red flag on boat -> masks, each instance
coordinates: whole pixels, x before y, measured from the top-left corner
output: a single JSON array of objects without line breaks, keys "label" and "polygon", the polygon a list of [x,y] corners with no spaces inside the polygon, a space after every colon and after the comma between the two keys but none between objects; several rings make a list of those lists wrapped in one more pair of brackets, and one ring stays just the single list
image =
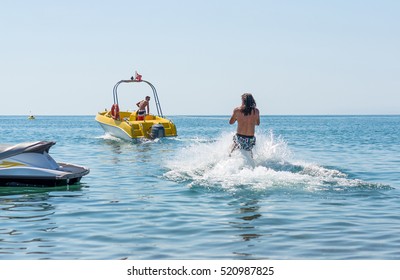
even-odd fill
[{"label": "red flag on boat", "polygon": [[135,72],[135,80],[137,81],[141,81],[142,77],[142,75],[140,75],[136,70]]}]

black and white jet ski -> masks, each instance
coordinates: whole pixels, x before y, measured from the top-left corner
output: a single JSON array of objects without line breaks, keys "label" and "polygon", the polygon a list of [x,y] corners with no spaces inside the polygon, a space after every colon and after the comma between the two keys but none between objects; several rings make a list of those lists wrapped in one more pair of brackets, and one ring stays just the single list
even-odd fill
[{"label": "black and white jet ski", "polygon": [[23,143],[12,146],[0,146],[0,186],[52,186],[71,185],[79,182],[83,176],[87,175],[90,170],[85,167],[72,164],[56,162],[49,154],[49,149],[56,143],[47,141],[36,141],[38,142]]}]

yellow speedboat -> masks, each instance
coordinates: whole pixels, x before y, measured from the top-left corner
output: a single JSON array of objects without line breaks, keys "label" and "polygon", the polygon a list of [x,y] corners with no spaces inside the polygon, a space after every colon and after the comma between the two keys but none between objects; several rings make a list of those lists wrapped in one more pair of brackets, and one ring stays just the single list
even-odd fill
[{"label": "yellow speedboat", "polygon": [[[122,80],[116,83],[113,90],[114,103],[111,108],[111,110],[106,110],[98,113],[95,119],[102,127],[106,133],[116,137],[128,140],[145,138],[152,139],[164,137],[170,137],[177,136],[177,132],[175,124],[170,120],[164,118],[156,89],[150,82],[141,79],[141,75],[136,73],[136,77],[129,80]],[[123,83],[141,83],[143,82],[147,84],[152,88],[157,111],[157,115],[147,114],[142,121],[137,115],[137,111],[132,112],[128,111],[119,111],[118,94],[118,86]]]}]

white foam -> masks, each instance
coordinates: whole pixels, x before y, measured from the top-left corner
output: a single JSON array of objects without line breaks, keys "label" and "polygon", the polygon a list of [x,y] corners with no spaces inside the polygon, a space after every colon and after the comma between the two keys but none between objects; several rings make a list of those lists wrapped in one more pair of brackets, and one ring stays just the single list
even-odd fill
[{"label": "white foam", "polygon": [[108,133],[106,133],[102,135],[95,138],[122,143],[138,143],[145,144],[152,143],[156,143],[160,141],[160,138],[152,139],[144,138],[138,138],[130,140],[125,140],[118,137],[116,137]]},{"label": "white foam", "polygon": [[229,156],[233,133],[222,135],[212,142],[197,141],[177,153],[176,157],[166,163],[166,167],[170,170],[163,175],[170,180],[187,183],[188,187],[199,186],[211,188],[218,187],[228,189],[240,187],[250,187],[256,189],[263,189],[277,187],[301,188],[312,191],[329,188],[348,186],[360,186],[363,182],[359,180],[348,179],[346,174],[334,169],[329,169],[315,164],[297,160],[282,137],[275,137],[272,131],[258,134],[256,146],[253,150],[253,158],[249,152],[239,150],[235,151]]},{"label": "white foam", "polygon": [[106,133],[102,135],[95,138],[107,140],[111,140],[119,142],[123,141],[125,141],[108,133]]}]

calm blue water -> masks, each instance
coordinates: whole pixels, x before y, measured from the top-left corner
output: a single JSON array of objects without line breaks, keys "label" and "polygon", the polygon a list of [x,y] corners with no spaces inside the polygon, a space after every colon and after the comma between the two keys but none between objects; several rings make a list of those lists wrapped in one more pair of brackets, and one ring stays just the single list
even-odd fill
[{"label": "calm blue water", "polygon": [[228,126],[228,116],[205,117],[189,116],[172,117],[178,128],[178,138],[135,144],[106,136],[92,116],[60,117],[40,116],[32,122],[25,117],[1,116],[0,121],[0,143],[15,143],[37,140],[54,140],[58,143],[49,151],[56,160],[88,166],[92,172],[83,178],[80,187],[60,187],[56,189],[20,189],[0,188],[0,259],[400,259],[400,116],[262,116],[253,160],[246,153],[236,152],[228,158],[228,152],[235,126]]}]

